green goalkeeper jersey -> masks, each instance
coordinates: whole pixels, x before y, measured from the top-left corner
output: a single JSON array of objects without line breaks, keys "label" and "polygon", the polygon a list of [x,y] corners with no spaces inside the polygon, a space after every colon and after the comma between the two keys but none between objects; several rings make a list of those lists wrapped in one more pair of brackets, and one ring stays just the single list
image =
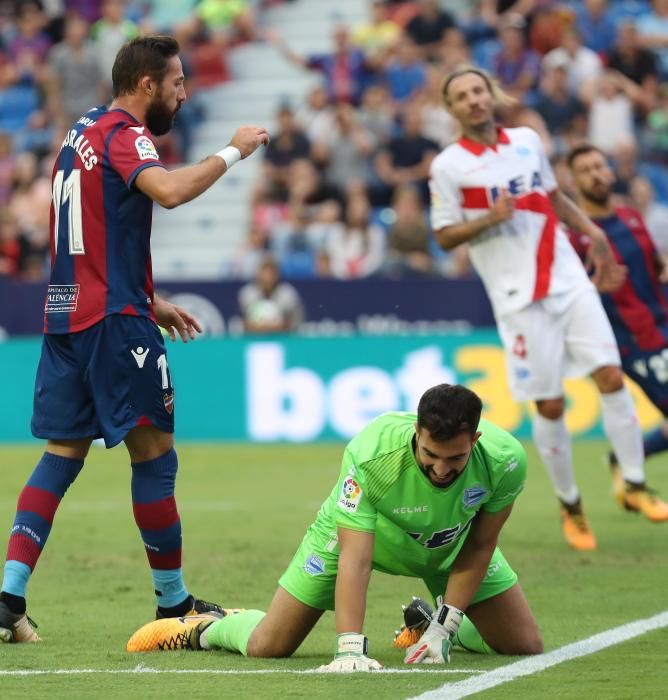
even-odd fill
[{"label": "green goalkeeper jersey", "polygon": [[405,412],[392,412],[381,415],[361,431],[346,447],[339,480],[309,529],[332,553],[338,552],[337,526],[376,534],[373,568],[390,574],[423,577],[447,572],[464,542],[477,511],[498,512],[512,503],[524,487],[526,475],[526,455],[520,443],[511,434],[482,419],[479,428],[481,435],[461,476],[445,489],[434,486],[420,468],[415,458],[413,442],[417,414]]}]

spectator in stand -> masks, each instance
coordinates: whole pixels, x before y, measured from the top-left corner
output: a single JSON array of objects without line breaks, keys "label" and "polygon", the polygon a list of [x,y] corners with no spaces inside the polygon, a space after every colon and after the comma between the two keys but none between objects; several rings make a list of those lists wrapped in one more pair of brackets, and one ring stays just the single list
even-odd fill
[{"label": "spectator in stand", "polygon": [[589,82],[599,77],[603,70],[602,61],[596,52],[582,45],[581,38],[575,29],[571,28],[564,31],[561,45],[546,54],[543,59],[542,64],[543,70],[547,70],[556,65],[563,65],[567,66],[569,92],[575,95],[579,95],[584,86]]},{"label": "spectator in stand", "polygon": [[400,37],[395,43],[393,56],[384,72],[384,79],[389,89],[391,98],[399,106],[409,100],[426,85],[426,67],[417,46],[410,36],[406,34]]},{"label": "spectator in stand", "polygon": [[403,111],[402,132],[379,151],[374,161],[375,172],[379,180],[374,187],[374,206],[386,206],[390,204],[396,186],[404,184],[414,184],[420,191],[426,207],[429,201],[428,181],[430,164],[440,150],[438,144],[422,136],[422,124],[420,107],[416,105],[410,105]]},{"label": "spectator in stand", "polygon": [[97,51],[89,39],[89,25],[85,20],[75,14],[66,19],[63,42],[54,46],[49,55],[49,100],[52,113],[60,125],[66,127],[72,124],[93,105],[103,104],[107,96],[107,84],[104,79]]},{"label": "spectator in stand", "polygon": [[5,132],[0,132],[0,207],[5,207],[8,203],[12,187],[12,180],[15,166],[16,158],[12,145],[12,139],[10,134]]},{"label": "spectator in stand", "polygon": [[78,16],[85,20],[89,25],[99,20],[102,14],[101,8],[103,0],[64,0],[66,13],[69,16]]},{"label": "spectator in stand", "polygon": [[473,63],[470,47],[465,34],[462,30],[456,27],[453,27],[444,31],[441,41],[435,53],[434,63],[438,65],[441,76],[449,73],[457,67],[466,63]]},{"label": "spectator in stand", "polygon": [[234,253],[230,262],[229,268],[226,272],[227,276],[238,279],[250,279],[255,277],[262,262],[269,253],[268,237],[261,227],[255,224],[250,225],[247,235],[238,249]]},{"label": "spectator in stand", "polygon": [[265,150],[264,155],[262,188],[266,190],[272,198],[282,201],[287,201],[288,179],[291,165],[295,160],[310,157],[310,144],[308,139],[296,122],[292,108],[284,103],[279,109],[277,116],[277,128]]},{"label": "spectator in stand", "polygon": [[51,47],[51,41],[44,29],[48,20],[41,7],[40,3],[34,0],[25,0],[17,4],[15,23],[16,34],[9,42],[7,50],[8,57],[13,64],[25,66],[29,64],[37,66],[43,64]]},{"label": "spectator in stand", "polygon": [[22,253],[21,232],[16,217],[5,209],[0,212],[0,277],[14,277],[19,275],[21,257]]},{"label": "spectator in stand", "polygon": [[387,251],[383,267],[383,271],[387,276],[396,278],[412,274],[425,275],[432,274],[434,270],[433,262],[430,250],[430,232],[425,215],[425,211],[420,194],[416,188],[411,185],[404,185],[396,188],[392,203],[392,207],[395,218],[389,229],[387,239]]},{"label": "spectator in stand", "polygon": [[643,139],[644,149],[651,157],[651,159],[666,164],[668,163],[668,85],[661,85],[658,90],[658,99],[655,107],[649,114],[644,129]]},{"label": "spectator in stand", "polygon": [[427,83],[425,88],[411,103],[419,109],[422,126],[421,135],[425,138],[438,144],[441,149],[455,140],[459,132],[458,125],[443,105],[442,91],[443,73],[440,66],[430,65],[427,68]]},{"label": "spectator in stand", "polygon": [[570,131],[577,120],[580,131],[585,128],[587,118],[584,105],[581,100],[571,93],[568,86],[567,61],[563,60],[561,64],[554,60],[551,66],[544,71],[535,98],[532,103],[534,108],[543,118],[550,133],[554,136],[561,136]]},{"label": "spectator in stand", "polygon": [[652,0],[652,11],[638,18],[637,27],[644,47],[655,52],[658,57],[658,64],[659,76],[662,81],[668,79],[668,0]]},{"label": "spectator in stand", "polygon": [[363,51],[368,60],[378,67],[382,64],[395,41],[401,33],[401,27],[388,17],[388,10],[383,0],[373,0],[370,6],[370,21],[354,26],[352,31],[351,38],[352,43]]},{"label": "spectator in stand", "polygon": [[537,53],[527,46],[526,34],[527,22],[521,15],[514,13],[508,13],[501,19],[499,27],[500,48],[492,62],[494,74],[507,94],[519,100],[536,85],[540,71],[540,58]]},{"label": "spectator in stand", "polygon": [[377,144],[374,134],[362,124],[354,107],[350,104],[340,103],[335,107],[335,121],[333,127],[326,136],[322,137],[312,145],[312,157],[318,166],[323,170],[325,181],[343,192],[351,180],[367,181],[370,175],[369,166],[369,159]]},{"label": "spectator in stand", "polygon": [[306,207],[311,218],[316,217],[318,208],[324,203],[331,202],[342,204],[343,199],[342,194],[343,190],[327,181],[316,167],[313,161],[309,159],[300,159],[293,162],[290,168],[288,183],[288,200],[290,205],[298,205]]},{"label": "spectator in stand", "polygon": [[259,266],[255,280],[243,286],[239,291],[238,300],[243,320],[245,332],[249,334],[270,334],[296,331],[304,318],[303,304],[296,289],[290,284],[281,280],[278,264],[272,257],[267,255]]},{"label": "spectator in stand", "polygon": [[327,93],[325,89],[322,85],[317,85],[308,92],[306,103],[298,108],[296,114],[296,119],[300,126],[304,131],[308,139],[312,142],[326,135],[333,126],[335,118],[334,115],[334,108],[329,103]]},{"label": "spectator in stand", "polygon": [[[637,208],[642,215],[648,230],[661,257],[668,262],[668,207],[655,201],[656,199],[654,188],[650,180],[642,176],[636,176],[631,179],[629,191],[631,206]],[[662,281],[667,282],[665,271]]]},{"label": "spectator in stand", "polygon": [[49,253],[49,246],[48,235],[40,240],[21,228],[15,215],[10,210],[5,210],[0,213],[0,275],[16,276],[28,280],[42,280],[47,273]]},{"label": "spectator in stand", "polygon": [[611,48],[615,44],[617,37],[617,27],[611,16],[608,0],[584,0],[577,12],[576,26],[584,45],[593,50],[603,58],[607,56]]},{"label": "spectator in stand", "polygon": [[35,240],[44,241],[48,240],[49,230],[49,216],[52,194],[49,175],[39,172],[39,162],[35,154],[31,152],[23,152],[17,156],[12,185],[12,191],[7,209],[16,217],[20,229],[31,235]]},{"label": "spectator in stand", "polygon": [[630,138],[619,142],[616,146],[612,155],[612,160],[613,170],[615,174],[615,180],[613,184],[613,193],[621,196],[625,198],[629,198],[630,188],[630,184],[633,179],[638,173],[638,151],[636,142],[634,138]]},{"label": "spectator in stand", "polygon": [[90,34],[95,46],[101,73],[105,82],[105,102],[111,97],[111,71],[117,52],[125,42],[139,35],[139,28],[137,24],[126,17],[125,13],[127,4],[127,0],[103,0],[101,11],[102,15],[100,19],[92,25]]},{"label": "spectator in stand", "polygon": [[374,84],[366,88],[363,94],[361,106],[358,111],[360,123],[372,133],[378,144],[386,144],[392,136],[395,126],[395,108],[386,85]]},{"label": "spectator in stand", "polygon": [[613,153],[618,144],[635,139],[633,117],[633,102],[641,88],[617,71],[605,70],[601,77],[585,86],[581,93],[583,100],[588,106],[589,115],[588,124],[588,141],[594,146],[609,155]]},{"label": "spectator in stand", "polygon": [[438,0],[418,0],[418,12],[408,23],[405,28],[406,32],[419,48],[424,59],[435,57],[444,31],[457,25],[450,14],[440,9]]},{"label": "spectator in stand", "polygon": [[617,39],[608,57],[608,67],[621,73],[640,87],[639,97],[636,103],[636,114],[640,116],[648,114],[656,103],[658,82],[657,77],[657,62],[656,55],[650,50],[642,46],[635,21],[628,20],[619,24]]},{"label": "spectator in stand", "polygon": [[140,6],[144,11],[140,24],[141,34],[164,34],[173,35],[182,46],[187,46],[189,41],[198,31],[199,23],[195,11],[198,0],[134,0],[134,4]]},{"label": "spectator in stand", "polygon": [[351,44],[348,29],[345,25],[340,24],[334,30],[333,37],[334,49],[328,53],[303,56],[293,51],[279,34],[271,30],[265,32],[265,38],[284,56],[294,64],[306,69],[320,71],[323,75],[329,101],[333,103],[344,101],[359,106],[362,93],[367,83],[368,72],[371,68],[364,55],[363,51]]},{"label": "spectator in stand", "polygon": [[354,279],[372,275],[380,269],[383,262],[385,249],[385,233],[377,225],[369,223],[371,211],[368,197],[362,189],[349,193],[346,202],[344,223],[332,228],[326,242],[326,250],[328,254],[333,275],[340,279]]},{"label": "spectator in stand", "polygon": [[251,41],[255,38],[257,33],[255,12],[249,0],[200,0],[195,12],[208,31],[212,36],[220,38],[218,43],[222,44],[240,40],[245,41]]}]

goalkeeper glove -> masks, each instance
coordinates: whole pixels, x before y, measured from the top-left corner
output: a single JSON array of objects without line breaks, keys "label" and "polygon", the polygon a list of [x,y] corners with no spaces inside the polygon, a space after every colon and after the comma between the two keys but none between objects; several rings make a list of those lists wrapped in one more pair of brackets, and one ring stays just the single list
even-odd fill
[{"label": "goalkeeper glove", "polygon": [[384,667],[377,661],[367,656],[368,644],[368,640],[364,635],[355,633],[345,633],[337,635],[337,649],[333,661],[326,665],[320,666],[317,670],[321,672],[344,673],[359,671],[369,671],[380,670]]},{"label": "goalkeeper glove", "polygon": [[452,646],[452,639],[457,632],[462,620],[464,612],[452,606],[447,606],[441,602],[428,627],[418,642],[407,649],[404,662],[411,665],[420,663],[431,664],[437,663],[441,664],[450,662],[450,653]]}]

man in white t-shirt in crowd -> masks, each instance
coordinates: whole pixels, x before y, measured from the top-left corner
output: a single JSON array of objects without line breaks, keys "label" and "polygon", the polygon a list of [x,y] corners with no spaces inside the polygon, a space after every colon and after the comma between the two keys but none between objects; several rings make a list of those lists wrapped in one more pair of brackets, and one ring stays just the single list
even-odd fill
[{"label": "man in white t-shirt in crowd", "polygon": [[248,283],[239,290],[238,300],[244,323],[244,331],[249,334],[266,334],[290,332],[295,331],[304,319],[304,310],[302,302],[296,289],[290,284],[280,280],[280,272],[277,262],[270,256],[266,256],[259,265],[256,276],[256,280]]},{"label": "man in white t-shirt in crowd", "polygon": [[[563,533],[569,545],[578,550],[596,549],[596,540],[583,511],[573,471],[571,441],[564,419],[563,377],[590,375],[600,392],[603,424],[628,485],[645,493],[641,510],[647,518],[668,520],[668,505],[650,495],[645,486],[642,437],[631,395],[624,385],[618,347],[593,283],[615,290],[624,280],[626,269],[617,264],[603,232],[569,199],[560,192],[537,133],[528,128],[500,129],[493,120],[496,105],[509,99],[486,73],[473,67],[464,67],[448,75],[442,87],[446,108],[459,123],[462,137],[435,157],[431,167],[431,224],[438,242],[446,251],[468,242],[471,261],[483,281],[492,304],[505,351],[510,386],[515,400],[536,402],[533,430],[534,442],[548,470],[561,507]],[[569,242],[558,219],[591,239],[592,282]]]}]

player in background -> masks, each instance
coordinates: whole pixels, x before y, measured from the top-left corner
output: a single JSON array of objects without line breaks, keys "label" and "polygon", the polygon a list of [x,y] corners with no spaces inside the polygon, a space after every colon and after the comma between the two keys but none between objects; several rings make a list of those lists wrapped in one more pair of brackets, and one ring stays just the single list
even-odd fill
[{"label": "player in background", "polygon": [[[620,288],[612,291],[600,288],[602,302],[616,336],[624,372],[636,382],[664,417],[668,417],[668,305],[660,278],[664,270],[664,264],[646,228],[641,214],[633,208],[614,206],[611,192],[616,177],[604,154],[593,145],[583,144],[571,150],[567,158],[578,203],[591,219],[605,232],[617,260],[628,269],[628,275]],[[618,461],[613,450],[610,455],[615,494],[619,504],[632,511],[641,510],[641,499],[648,498],[642,492],[638,494],[630,484],[625,485],[621,476]],[[643,444],[645,457],[668,450],[668,421],[664,420],[663,424],[644,436]],[[572,243],[583,259],[587,257],[589,241],[575,232],[570,232]]]},{"label": "player in background", "polygon": [[534,401],[533,439],[549,473],[561,507],[563,535],[570,546],[578,550],[595,550],[596,539],[584,513],[573,470],[571,438],[565,423],[563,377],[591,375],[600,394],[603,424],[627,484],[635,492],[640,510],[652,520],[668,520],[668,506],[654,497],[646,490],[642,438],[632,398],[624,383],[616,341],[596,290],[561,226],[560,219],[591,241],[589,250],[594,283],[619,284],[623,276],[602,230],[559,190],[538,135],[529,128],[502,129],[494,121],[495,106],[508,99],[488,75],[474,67],[464,67],[450,74],[443,83],[444,105],[460,125],[461,137],[436,157],[431,166],[431,222],[437,241],[446,251],[468,242],[471,260],[490,297],[505,352],[510,387],[516,401]]},{"label": "player in background", "polygon": [[178,44],[172,37],[151,36],[135,39],[120,49],[112,70],[113,96],[112,105],[93,108],[70,127],[56,160],[52,176],[51,241],[51,277],[47,293],[42,351],[36,379],[32,433],[48,441],[46,450],[21,493],[9,541],[0,598],[0,641],[31,642],[39,640],[26,615],[26,586],[47,539],[59,502],[80,471],[93,439],[102,436],[108,448],[124,441],[131,459],[133,512],[147,552],[158,603],[157,616],[179,615],[218,607],[195,599],[186,588],[181,571],[181,525],[174,497],[177,457],[174,447],[174,393],[159,325],[185,342],[201,329],[192,315],[154,295],[150,250],[152,202],[171,209],[198,196],[220,178],[237,160],[247,157],[269,138],[263,127],[245,126],[238,129],[227,147],[197,164],[172,171],[164,169],[152,139],[169,131],[177,111],[186,98]]},{"label": "player in background", "polygon": [[326,610],[335,610],[337,636],[334,660],[319,670],[337,672],[375,670],[382,666],[368,655],[368,644],[363,632],[367,591],[372,570],[423,579],[439,608],[421,639],[406,650],[405,663],[447,663],[452,643],[480,653],[531,654],[542,652],[542,638],[515,574],[497,546],[498,537],[526,480],[526,454],[516,438],[480,417],[483,402],[464,386],[440,384],[423,393],[416,413],[396,412],[383,414],[363,429],[345,448],[339,479],[318,513],[282,578],[267,613],[250,609],[212,622],[212,618],[161,620],[142,627],[128,642],[128,651],[181,648],[222,649],[253,657],[288,657],[297,649]]}]

